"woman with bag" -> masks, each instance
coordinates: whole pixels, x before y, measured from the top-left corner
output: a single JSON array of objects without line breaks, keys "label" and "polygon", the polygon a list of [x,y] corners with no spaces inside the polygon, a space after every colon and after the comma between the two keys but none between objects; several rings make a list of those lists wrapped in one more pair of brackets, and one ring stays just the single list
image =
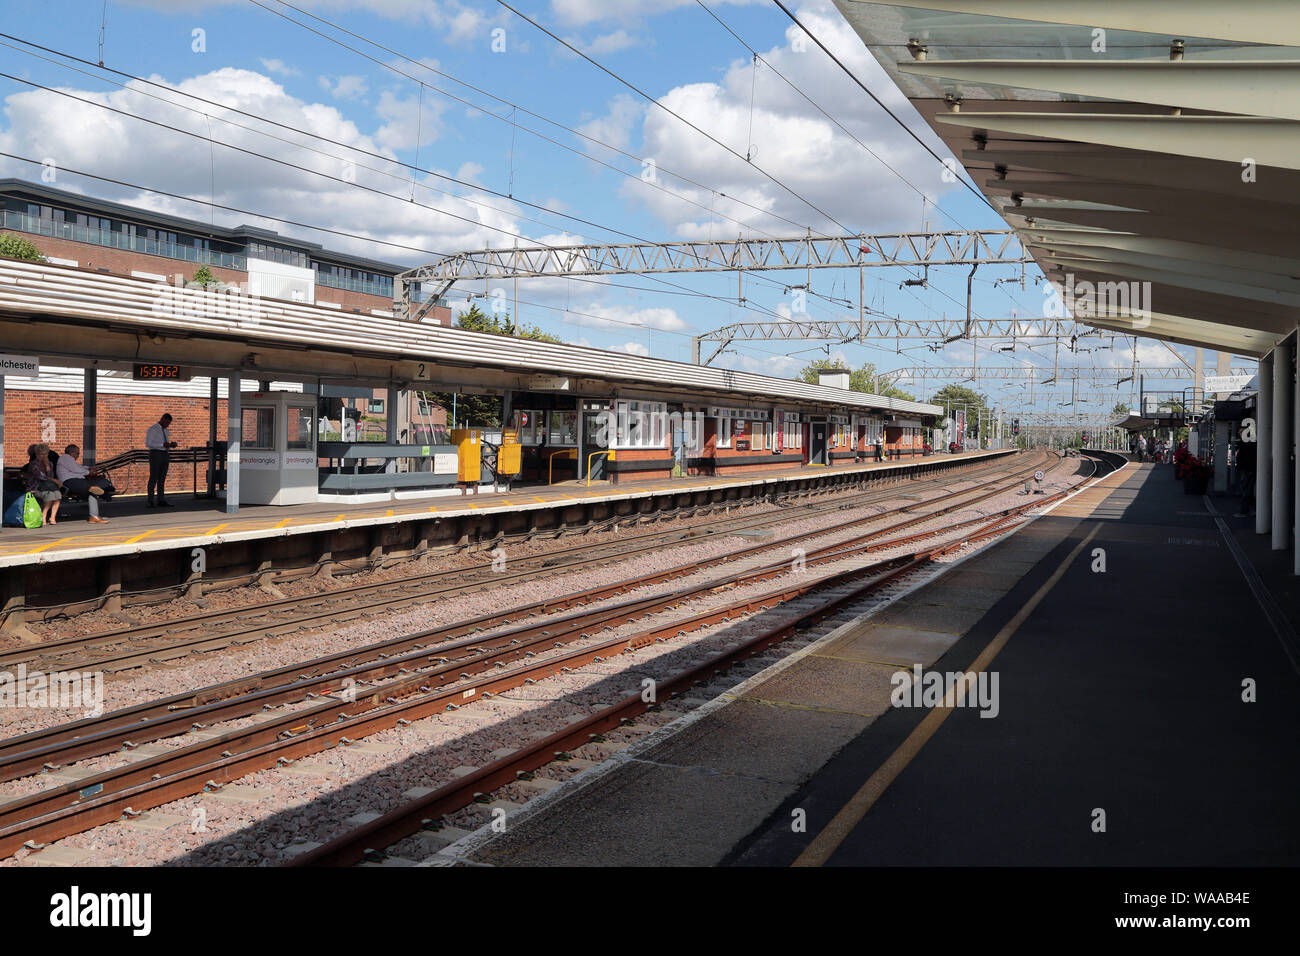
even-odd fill
[{"label": "woman with bag", "polygon": [[55,476],[48,445],[41,443],[29,447],[29,461],[22,470],[28,490],[40,503],[42,511],[42,524],[57,525],[57,516],[62,498],[61,492],[62,486]]}]

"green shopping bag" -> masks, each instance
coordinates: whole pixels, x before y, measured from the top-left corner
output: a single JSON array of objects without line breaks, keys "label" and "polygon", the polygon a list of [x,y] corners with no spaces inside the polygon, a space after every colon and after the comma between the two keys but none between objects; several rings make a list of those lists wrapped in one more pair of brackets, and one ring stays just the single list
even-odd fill
[{"label": "green shopping bag", "polygon": [[28,529],[40,528],[43,524],[41,507],[33,493],[29,492],[25,495],[22,512],[23,526]]}]

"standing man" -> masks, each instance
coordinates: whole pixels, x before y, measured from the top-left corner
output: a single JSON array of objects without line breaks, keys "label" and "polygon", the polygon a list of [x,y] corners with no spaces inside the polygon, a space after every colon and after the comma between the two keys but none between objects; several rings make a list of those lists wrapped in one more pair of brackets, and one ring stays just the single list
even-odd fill
[{"label": "standing man", "polygon": [[1239,436],[1236,458],[1237,474],[1242,496],[1240,510],[1233,516],[1241,518],[1254,516],[1256,505],[1255,487],[1257,462],[1256,455],[1256,442],[1247,439],[1247,430],[1243,427]]},{"label": "standing man", "polygon": [[155,507],[155,487],[157,492],[156,504],[160,507],[171,507],[171,503],[166,500],[164,487],[169,465],[169,450],[177,446],[176,442],[170,440],[168,429],[173,419],[170,414],[164,413],[157,423],[150,426],[146,434],[145,444],[149,452],[149,462],[150,468],[147,488],[148,506]]}]

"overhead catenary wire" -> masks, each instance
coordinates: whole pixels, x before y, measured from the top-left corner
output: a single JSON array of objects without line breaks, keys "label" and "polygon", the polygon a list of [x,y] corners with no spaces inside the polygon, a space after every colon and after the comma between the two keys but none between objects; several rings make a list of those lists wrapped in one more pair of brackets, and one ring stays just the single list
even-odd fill
[{"label": "overhead catenary wire", "polygon": [[[316,231],[349,239],[370,242],[394,248],[431,255],[438,255],[423,247],[351,233],[346,231],[255,211],[227,204],[218,203],[83,170],[65,166],[60,168],[61,172],[103,183],[202,205],[209,205],[226,212],[256,217],[283,224]],[[646,325],[578,311],[521,299],[522,304],[550,311],[562,312],[567,311],[603,322],[644,330]],[[0,157],[6,158],[36,166],[43,166],[41,160],[6,151],[0,150]],[[669,329],[660,329],[671,334],[689,338],[691,334]],[[587,282],[599,285],[607,284],[574,276],[572,281]],[[756,349],[777,357],[782,353]],[[588,323],[573,323],[584,326]]]},{"label": "overhead catenary wire", "polygon": [[[272,1],[436,75],[447,79],[507,107],[551,125],[585,141],[643,165],[645,159],[477,86],[320,16],[283,0]],[[257,0],[247,0],[252,4],[412,82],[419,83],[424,81],[327,33],[321,31]],[[518,128],[562,149],[584,157],[630,179],[636,180],[703,210],[704,204],[675,192],[656,182],[646,182],[638,175],[604,162],[588,153],[549,137],[525,125],[518,124]],[[426,84],[432,90],[501,122],[514,124],[513,120],[484,109],[482,106],[432,84]],[[805,224],[787,218],[734,196],[726,196],[734,203],[801,229],[807,228]],[[672,169],[656,164],[656,170],[702,190],[711,190],[708,186]],[[723,213],[717,214],[741,227],[775,238],[772,234]]]},{"label": "overhead catenary wire", "polygon": [[[470,205],[522,219],[547,228],[556,228],[551,224],[501,208],[471,197],[445,190],[415,179],[418,172],[499,197],[585,225],[640,242],[652,241],[638,235],[574,215],[562,212],[432,170],[306,130],[301,129],[183,90],[117,69],[105,67],[106,72],[243,116],[353,152],[357,152],[411,171],[411,181],[420,187]],[[199,115],[210,121],[214,117],[210,113],[91,72],[11,44],[0,42],[1,46],[82,75]],[[293,141],[222,116],[216,116],[218,121],[289,146],[306,150],[336,161],[345,162],[344,158],[306,144]],[[1,32],[0,37],[90,67],[90,62],[72,54]],[[405,183],[406,179],[398,174],[363,163],[351,163],[357,167]],[[688,295],[729,303],[731,299],[711,293],[680,291],[668,294]],[[599,283],[615,288],[651,292],[659,290],[613,283]],[[780,282],[755,273],[752,278],[773,286],[782,286]],[[807,290],[816,298],[830,301],[827,297],[813,290]],[[768,311],[755,306],[755,310],[771,315]],[[677,289],[685,289],[676,283],[668,283]],[[653,279],[662,284],[668,280]]]},{"label": "overhead catenary wire", "polygon": [[[803,23],[781,0],[773,0],[776,6],[782,10],[846,75],[936,160],[947,167],[944,159],[872,91],[807,27]],[[980,190],[966,179],[959,177],[959,181],[985,204],[996,212],[996,208]]]},{"label": "overhead catenary wire", "polygon": [[[429,205],[406,199],[373,187],[289,161],[223,142],[222,146],[240,153],[281,165],[349,187],[355,188],[401,202],[408,202],[437,213],[517,239],[527,239],[520,234]],[[202,141],[212,143],[212,138],[102,103],[1,71],[0,77],[74,100],[83,104],[105,110]],[[652,281],[671,288],[684,289],[680,284],[654,276],[647,276]],[[580,277],[579,281],[615,288],[627,288],[618,284]],[[762,306],[744,306],[773,318],[779,318],[778,314]],[[729,303],[728,299],[719,296],[703,294],[718,301]],[[446,258],[450,253],[433,253],[437,258]],[[245,212],[250,215],[264,215],[260,213]],[[543,242],[543,247],[554,248]],[[684,290],[696,295],[694,290]],[[372,238],[365,241],[379,241]]]},{"label": "overhead catenary wire", "polygon": [[842,223],[838,219],[761,167],[747,160],[744,156],[639,87],[602,64],[532,18],[522,13],[504,0],[497,0],[498,3],[581,58],[585,60],[656,107],[751,167],[785,192],[801,202],[824,219],[834,224],[844,232],[850,234],[855,232]]}]

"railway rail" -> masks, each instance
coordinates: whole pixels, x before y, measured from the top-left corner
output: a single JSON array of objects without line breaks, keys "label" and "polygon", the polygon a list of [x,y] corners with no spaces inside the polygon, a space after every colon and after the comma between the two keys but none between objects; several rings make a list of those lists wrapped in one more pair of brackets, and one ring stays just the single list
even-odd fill
[{"label": "railway rail", "polygon": [[[929,560],[940,548],[853,568],[813,582],[793,585],[594,645],[562,651],[563,646],[589,637],[594,630],[639,620],[703,595],[788,574],[790,562],[781,560],[664,594],[634,599],[478,637],[474,631],[488,622],[475,620],[291,666],[213,688],[0,742],[0,769],[6,779],[182,732],[195,724],[223,722],[296,701],[305,705],[204,742],[176,748],[68,785],[47,789],[0,806],[0,855],[116,819],[129,806],[135,812],[279,763],[421,717],[442,708],[608,655],[803,597],[817,590],[862,579],[892,580]],[[1052,499],[1037,499],[999,513],[899,537],[893,535],[1007,490],[1005,483],[1020,481],[1020,471],[951,497],[967,498],[973,490],[982,494],[807,552],[807,565],[814,566],[979,525],[963,541],[1001,532],[1016,515]],[[348,686],[345,682],[386,682],[366,688],[363,695],[323,698]],[[753,555],[810,535],[801,535],[741,551]],[[611,594],[620,586],[645,587],[644,580],[611,585]],[[907,512],[938,499],[893,508]],[[665,581],[679,568],[651,576]]]},{"label": "railway rail", "polygon": [[[468,567],[427,572],[394,580],[359,584],[311,596],[285,598],[244,607],[215,610],[149,624],[47,642],[0,653],[0,668],[11,669],[23,663],[31,670],[100,670],[113,673],[174,660],[195,653],[296,632],[318,624],[354,620],[499,586],[538,579],[651,552],[669,544],[756,531],[797,518],[812,517],[898,498],[897,487],[865,491],[829,502],[815,502],[799,506],[800,513],[722,518],[694,528],[647,532],[602,546],[578,545],[516,560],[525,566],[506,572],[494,572],[491,560]],[[910,489],[923,490],[1005,472],[1006,461],[938,478],[906,483]],[[1030,463],[1017,462],[1017,473],[1034,470],[1048,461],[1048,455],[1034,456]],[[96,649],[103,651],[96,656],[86,652]]]}]

